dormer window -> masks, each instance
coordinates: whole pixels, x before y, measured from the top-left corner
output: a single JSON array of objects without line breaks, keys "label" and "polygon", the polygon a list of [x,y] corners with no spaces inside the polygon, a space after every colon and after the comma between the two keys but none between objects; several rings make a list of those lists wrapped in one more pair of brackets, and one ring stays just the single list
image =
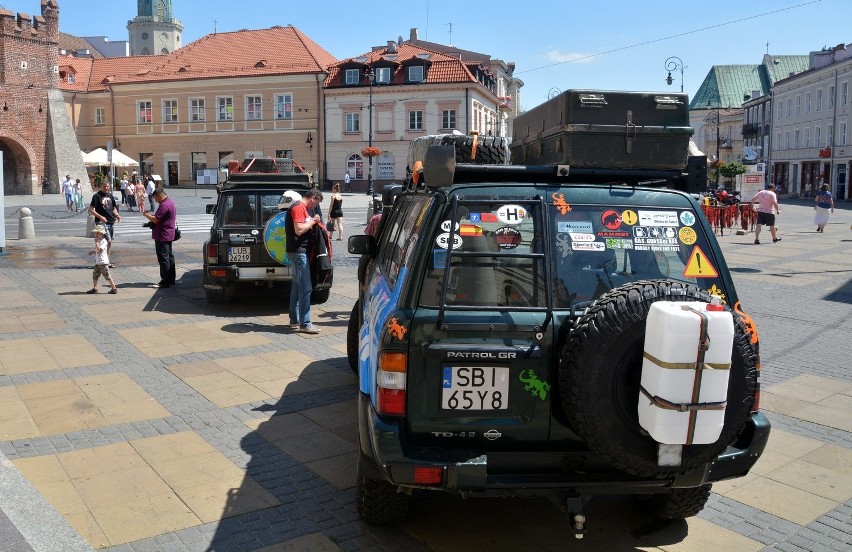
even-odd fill
[{"label": "dormer window", "polygon": [[66,83],[70,84],[74,84],[75,82],[75,76],[74,74],[69,72],[66,76]]},{"label": "dormer window", "polygon": [[376,82],[386,84],[390,82],[391,78],[391,67],[376,67],[375,72]]},{"label": "dormer window", "polygon": [[344,83],[347,85],[354,85],[360,82],[360,69],[346,69],[344,75]]},{"label": "dormer window", "polygon": [[417,66],[412,66],[408,67],[408,82],[422,82],[424,79],[424,67],[419,65]]}]

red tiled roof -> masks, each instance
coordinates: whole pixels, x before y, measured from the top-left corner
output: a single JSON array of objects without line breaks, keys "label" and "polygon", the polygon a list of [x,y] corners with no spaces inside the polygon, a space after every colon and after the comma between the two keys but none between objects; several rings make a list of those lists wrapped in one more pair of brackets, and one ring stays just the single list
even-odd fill
[{"label": "red tiled roof", "polygon": [[[174,81],[216,78],[311,73],[323,72],[330,65],[338,60],[296,28],[276,26],[268,29],[248,30],[207,35],[169,54],[163,55],[97,59],[92,61],[91,75],[86,91],[103,90],[106,83],[117,84]],[[67,84],[62,84],[63,89],[71,90]]]},{"label": "red tiled roof", "polygon": [[428,66],[424,83],[443,83],[478,82],[465,63],[458,58],[405,43],[397,47],[396,52],[389,52],[387,48],[382,48],[353,58],[349,58],[331,66],[324,85],[328,87],[337,87],[342,86],[343,73],[341,69],[351,65],[380,63],[389,56],[397,56],[393,62],[397,64],[391,79],[391,84],[404,84],[406,80],[405,69],[406,63],[415,59],[420,55],[429,55],[424,60]]},{"label": "red tiled roof", "polygon": [[90,58],[81,58],[65,55],[67,56],[59,56],[57,60],[61,75],[70,72],[74,74],[75,82],[69,84],[65,79],[61,80],[59,86],[61,90],[76,92],[86,91],[89,83],[93,60]]}]

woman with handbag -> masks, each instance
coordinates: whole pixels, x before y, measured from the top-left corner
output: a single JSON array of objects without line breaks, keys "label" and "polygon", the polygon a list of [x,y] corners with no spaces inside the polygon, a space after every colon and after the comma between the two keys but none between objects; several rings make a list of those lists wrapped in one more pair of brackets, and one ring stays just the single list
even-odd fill
[{"label": "woman with handbag", "polygon": [[343,238],[343,222],[342,203],[343,199],[340,190],[340,183],[335,183],[332,188],[331,201],[327,226],[330,236],[336,230],[338,233],[337,241],[341,241]]}]

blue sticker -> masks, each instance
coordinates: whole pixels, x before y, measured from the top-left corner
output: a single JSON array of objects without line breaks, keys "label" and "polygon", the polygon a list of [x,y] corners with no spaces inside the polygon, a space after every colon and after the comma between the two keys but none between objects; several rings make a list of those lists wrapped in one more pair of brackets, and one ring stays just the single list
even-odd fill
[{"label": "blue sticker", "polygon": [[477,223],[481,222],[479,213],[470,213],[469,215],[469,219],[471,223]]},{"label": "blue sticker", "polygon": [[448,389],[452,387],[452,367],[443,367],[442,387]]},{"label": "blue sticker", "polygon": [[447,265],[447,250],[438,248],[439,249],[433,249],[433,268],[438,269],[445,269]]}]

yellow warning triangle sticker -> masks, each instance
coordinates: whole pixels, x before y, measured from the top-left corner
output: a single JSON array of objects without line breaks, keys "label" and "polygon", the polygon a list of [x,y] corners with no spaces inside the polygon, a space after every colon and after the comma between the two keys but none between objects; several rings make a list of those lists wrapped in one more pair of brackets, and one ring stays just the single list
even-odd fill
[{"label": "yellow warning triangle sticker", "polygon": [[683,276],[689,278],[714,278],[718,277],[718,273],[709,261],[704,253],[699,246],[695,246],[684,269]]}]

